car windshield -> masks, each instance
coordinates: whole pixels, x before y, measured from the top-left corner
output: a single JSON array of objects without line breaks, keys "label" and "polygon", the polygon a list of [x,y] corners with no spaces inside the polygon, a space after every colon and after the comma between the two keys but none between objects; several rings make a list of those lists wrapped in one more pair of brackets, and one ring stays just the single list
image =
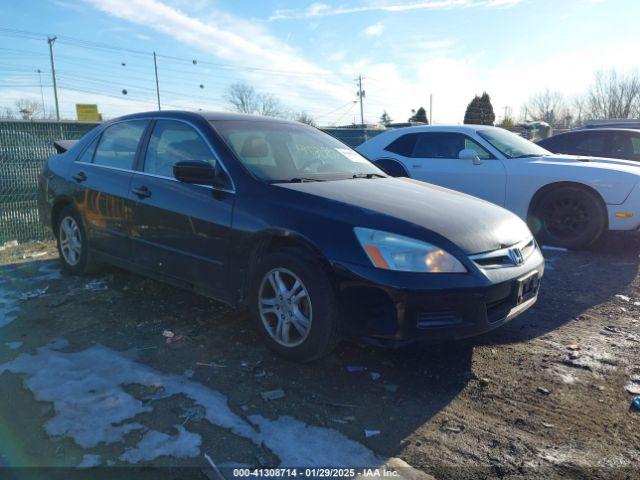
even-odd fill
[{"label": "car windshield", "polygon": [[363,178],[386,177],[387,175],[358,153],[334,138],[312,127],[284,122],[252,121],[219,121],[211,123],[246,168],[258,178],[271,183],[337,180],[349,178]]},{"label": "car windshield", "polygon": [[551,155],[551,152],[520,136],[509,131],[499,128],[478,130],[478,134],[508,158],[514,158],[537,157]]}]

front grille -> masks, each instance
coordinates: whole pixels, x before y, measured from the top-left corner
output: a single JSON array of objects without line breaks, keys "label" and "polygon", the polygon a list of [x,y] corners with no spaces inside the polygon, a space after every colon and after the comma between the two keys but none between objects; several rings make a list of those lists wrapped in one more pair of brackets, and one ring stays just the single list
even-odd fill
[{"label": "front grille", "polygon": [[482,269],[491,269],[518,266],[512,253],[515,249],[519,251],[523,262],[525,262],[535,251],[537,247],[535,240],[532,238],[513,246],[470,256],[471,260]]},{"label": "front grille", "polygon": [[463,323],[461,316],[458,313],[451,310],[444,310],[442,311],[431,311],[419,312],[416,317],[416,322],[417,328],[429,328],[451,326],[459,325]]}]

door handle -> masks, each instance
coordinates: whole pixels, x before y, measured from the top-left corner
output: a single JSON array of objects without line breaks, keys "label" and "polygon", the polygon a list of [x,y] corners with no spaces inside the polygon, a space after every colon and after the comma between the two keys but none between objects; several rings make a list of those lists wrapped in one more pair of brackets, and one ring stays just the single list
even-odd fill
[{"label": "door handle", "polygon": [[79,183],[83,182],[87,180],[87,178],[86,174],[82,171],[81,171],[71,177],[75,180],[75,181]]},{"label": "door handle", "polygon": [[137,188],[132,190],[132,192],[140,198],[146,198],[150,197],[152,193],[151,192],[146,186],[141,186]]}]

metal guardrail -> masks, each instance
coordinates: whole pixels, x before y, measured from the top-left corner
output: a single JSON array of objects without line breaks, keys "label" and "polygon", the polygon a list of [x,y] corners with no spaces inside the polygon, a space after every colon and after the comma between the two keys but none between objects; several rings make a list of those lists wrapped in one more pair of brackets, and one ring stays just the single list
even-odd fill
[{"label": "metal guardrail", "polygon": [[[44,160],[55,153],[53,140],[73,140],[78,139],[95,127],[98,123],[72,122],[0,120],[0,245],[6,241],[13,240],[23,241],[50,238],[50,232],[39,223],[37,208],[37,178]],[[323,131],[354,147],[380,132],[382,130],[368,130],[360,128],[323,129]]]}]

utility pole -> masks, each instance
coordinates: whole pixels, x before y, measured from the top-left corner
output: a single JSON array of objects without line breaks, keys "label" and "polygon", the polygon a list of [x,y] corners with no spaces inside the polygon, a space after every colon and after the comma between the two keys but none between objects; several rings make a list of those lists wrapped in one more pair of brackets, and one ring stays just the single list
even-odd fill
[{"label": "utility pole", "polygon": [[432,125],[433,125],[433,94],[430,94],[429,97],[429,124]]},{"label": "utility pole", "polygon": [[47,41],[49,45],[51,66],[53,85],[55,103],[56,113],[56,118],[59,123],[60,120],[60,115],[58,98],[56,77],[55,70],[54,56],[53,49],[53,45],[57,37],[55,36],[53,37],[48,37]]},{"label": "utility pole", "polygon": [[37,71],[39,78],[39,83],[40,87],[42,104],[43,112],[43,118],[46,118],[46,110],[45,106],[43,90],[41,74],[42,73],[40,69],[37,69]]},{"label": "utility pole", "polygon": [[159,87],[158,75],[157,62],[157,58],[155,50],[153,53],[154,66],[155,72],[155,77],[156,87],[157,97],[158,109],[160,112],[161,108],[160,98]]},{"label": "utility pole", "polygon": [[357,95],[359,99],[360,105],[360,107],[361,125],[364,126],[363,107],[363,97],[365,96],[365,92],[362,88],[362,75],[359,75],[358,79],[358,90]]}]

